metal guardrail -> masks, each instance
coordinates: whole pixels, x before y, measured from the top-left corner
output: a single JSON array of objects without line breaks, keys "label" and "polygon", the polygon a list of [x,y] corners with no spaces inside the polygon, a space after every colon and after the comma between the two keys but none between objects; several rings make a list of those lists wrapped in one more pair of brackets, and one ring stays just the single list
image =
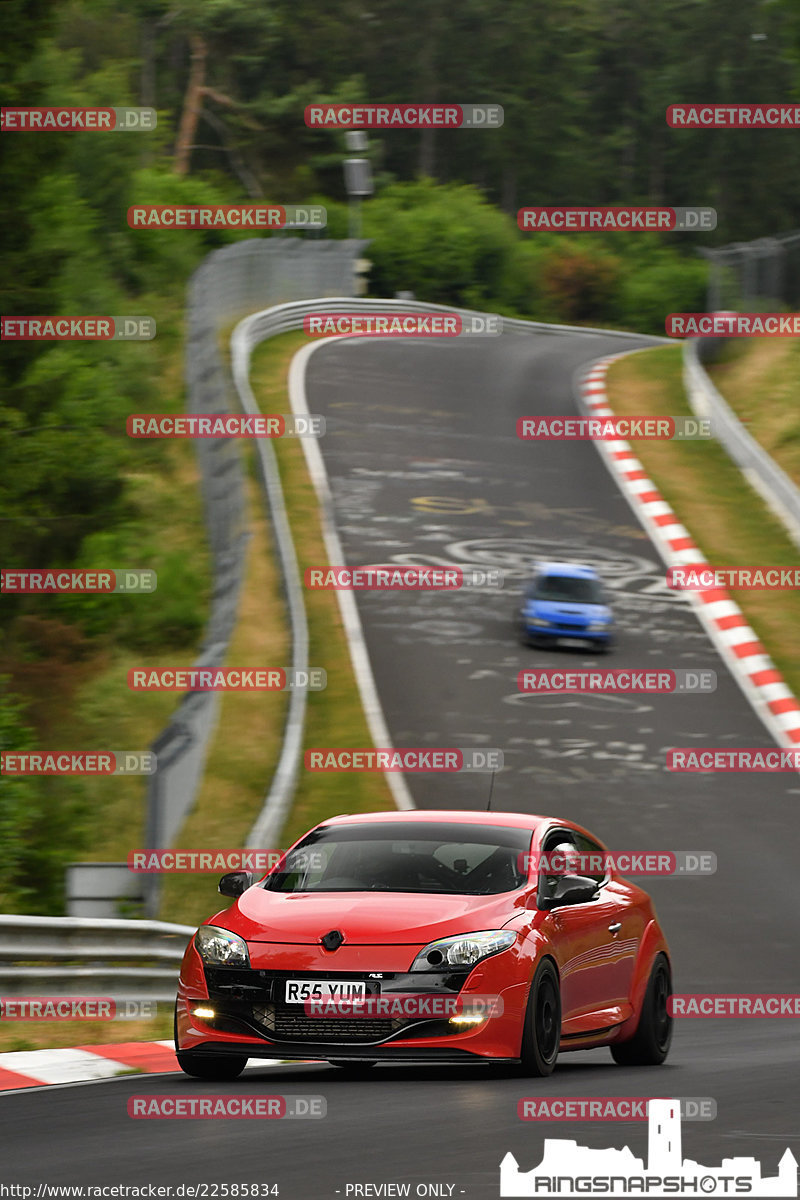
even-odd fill
[{"label": "metal guardrail", "polygon": [[194,926],[140,920],[0,915],[0,997],[60,995],[65,996],[103,996],[117,1000],[146,999],[168,1003],[174,999],[179,967],[188,941],[195,931]]},{"label": "metal guardrail", "polygon": [[713,349],[701,339],[689,339],[684,343],[683,360],[683,380],[690,406],[697,417],[711,419],[712,432],[749,482],[783,525],[794,544],[800,548],[800,490],[741,423],[703,368],[700,357]]}]

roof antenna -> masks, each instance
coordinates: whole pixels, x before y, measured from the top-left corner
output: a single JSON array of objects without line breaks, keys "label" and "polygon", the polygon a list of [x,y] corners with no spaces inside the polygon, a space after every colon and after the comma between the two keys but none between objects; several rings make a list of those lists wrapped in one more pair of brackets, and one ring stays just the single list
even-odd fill
[{"label": "roof antenna", "polygon": [[488,801],[486,809],[487,812],[491,810],[491,804],[494,784],[495,774],[495,770],[492,770],[489,795]]}]

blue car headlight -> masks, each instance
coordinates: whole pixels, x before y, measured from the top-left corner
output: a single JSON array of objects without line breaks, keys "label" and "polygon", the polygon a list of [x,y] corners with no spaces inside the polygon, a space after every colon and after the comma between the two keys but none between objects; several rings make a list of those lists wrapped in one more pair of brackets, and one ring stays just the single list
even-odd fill
[{"label": "blue car headlight", "polygon": [[211,925],[203,925],[197,931],[194,941],[203,963],[212,966],[250,967],[247,946],[243,938],[225,929]]},{"label": "blue car headlight", "polygon": [[450,967],[471,967],[484,958],[510,948],[516,940],[517,936],[516,932],[509,930],[489,930],[438,939],[424,947],[417,955],[411,967],[412,972],[440,970]]}]

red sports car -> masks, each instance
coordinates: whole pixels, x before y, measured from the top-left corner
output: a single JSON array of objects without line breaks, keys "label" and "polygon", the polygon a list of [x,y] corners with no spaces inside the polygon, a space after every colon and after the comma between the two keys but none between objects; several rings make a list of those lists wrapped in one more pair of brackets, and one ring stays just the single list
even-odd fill
[{"label": "red sports car", "polygon": [[[175,1037],[178,1061],[185,1073],[205,1079],[235,1079],[250,1057],[320,1059],[357,1070],[373,1063],[520,1063],[526,1073],[542,1077],[552,1072],[559,1052],[608,1046],[616,1063],[655,1064],[664,1062],[672,1039],[670,950],[648,895],[605,865],[606,847],[576,824],[550,817],[475,811],[406,811],[345,816],[326,820],[308,833],[258,882],[242,871],[222,876],[218,890],[236,901],[199,928],[184,955],[176,1004]],[[574,874],[575,856],[589,854],[594,873]]]}]

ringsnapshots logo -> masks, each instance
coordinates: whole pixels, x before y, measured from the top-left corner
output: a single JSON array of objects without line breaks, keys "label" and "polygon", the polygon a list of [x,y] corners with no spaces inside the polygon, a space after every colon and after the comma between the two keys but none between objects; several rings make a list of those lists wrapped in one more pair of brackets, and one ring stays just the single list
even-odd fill
[{"label": "ringsnapshots logo", "polygon": [[690,231],[707,232],[717,228],[717,214],[715,209],[708,207],[578,206],[540,206],[524,207],[518,210],[517,221],[519,229],[526,232],[536,231],[559,232],[611,232],[615,231],[640,232]]},{"label": "ringsnapshots logo", "polygon": [[37,775],[54,776],[153,775],[157,770],[157,755],[151,751],[5,751],[0,754],[0,774],[20,776]]},{"label": "ringsnapshots logo", "polygon": [[156,337],[156,323],[154,318],[147,316],[4,316],[0,317],[0,340],[6,341],[107,340],[148,341]]},{"label": "ringsnapshots logo", "polygon": [[376,772],[380,771],[432,773],[473,772],[492,772],[501,770],[505,762],[502,749],[492,748],[479,749],[471,748],[385,748],[359,749],[335,747],[317,747],[305,751],[304,766],[309,771],[355,771]]},{"label": "ringsnapshots logo", "polygon": [[0,594],[43,594],[151,593],[157,589],[157,577],[155,571],[147,569],[96,570],[64,570],[57,568],[35,570],[11,569],[0,570]]},{"label": "ringsnapshots logo", "polygon": [[459,590],[495,590],[504,587],[504,572],[497,568],[425,567],[389,565],[356,567],[334,566],[307,568],[304,573],[304,587],[313,590],[418,590],[422,591]]},{"label": "ringsnapshots logo", "polygon": [[327,1115],[327,1101],[323,1095],[242,1095],[236,1094],[188,1095],[182,1093],[169,1095],[153,1094],[131,1096],[127,1102],[127,1115],[135,1119],[177,1120],[196,1119],[202,1120],[217,1119],[321,1119]]},{"label": "ringsnapshots logo", "polygon": [[504,109],[499,104],[451,103],[406,103],[396,104],[356,103],[308,105],[303,113],[306,126],[316,129],[477,129],[498,129],[504,124]]},{"label": "ringsnapshots logo", "polygon": [[170,668],[130,668],[127,677],[128,688],[133,691],[228,692],[255,691],[323,691],[327,686],[327,671],[322,668],[247,668],[243,667],[221,668]]},{"label": "ringsnapshots logo", "polygon": [[520,417],[516,424],[517,437],[523,440],[537,441],[590,440],[607,442],[641,440],[692,440],[707,439],[712,436],[710,420],[691,417],[608,416],[570,417],[541,415]]},{"label": "ringsnapshots logo", "polygon": [[146,439],[215,438],[244,438],[323,437],[326,431],[326,419],[316,414],[235,414],[222,412],[209,414],[131,414],[126,419],[126,431],[129,437]]},{"label": "ringsnapshots logo", "polygon": [[244,204],[190,205],[147,205],[129,206],[127,213],[127,225],[133,229],[259,229],[280,230],[291,229],[324,230],[327,224],[327,213],[324,207],[317,205],[273,205],[266,203],[248,203]]},{"label": "ringsnapshots logo", "polygon": [[118,131],[153,131],[157,126],[157,109],[145,107],[110,107],[106,108],[68,107],[1,107],[0,112],[0,128],[4,132],[18,131],[22,132],[87,131],[101,132]]},{"label": "ringsnapshots logo", "polygon": [[800,313],[697,313],[688,312],[684,313],[670,313],[665,319],[665,333],[674,338],[696,337],[701,338],[792,337],[800,336]]},{"label": "ringsnapshots logo", "polygon": [[606,670],[574,670],[524,669],[518,673],[517,684],[519,692],[547,694],[629,694],[710,693],[717,689],[717,675],[712,669],[692,670],[681,668],[666,670],[639,670],[622,668]]},{"label": "ringsnapshots logo", "polygon": [[304,316],[303,330],[308,336],[393,337],[450,338],[473,336],[499,336],[503,331],[503,319],[497,314],[439,314],[408,312],[357,312],[347,313],[321,311]]},{"label": "ringsnapshots logo", "polygon": [[754,1157],[724,1158],[719,1167],[706,1167],[682,1155],[681,1102],[679,1098],[651,1098],[648,1107],[648,1159],[636,1158],[627,1146],[619,1150],[581,1146],[573,1139],[545,1139],[540,1164],[527,1171],[522,1171],[514,1155],[508,1151],[500,1165],[500,1196],[504,1198],[530,1197],[549,1198],[582,1195],[663,1197],[742,1194],[761,1197],[797,1197],[797,1161],[788,1147],[781,1158],[776,1176],[763,1176],[761,1165]]}]

